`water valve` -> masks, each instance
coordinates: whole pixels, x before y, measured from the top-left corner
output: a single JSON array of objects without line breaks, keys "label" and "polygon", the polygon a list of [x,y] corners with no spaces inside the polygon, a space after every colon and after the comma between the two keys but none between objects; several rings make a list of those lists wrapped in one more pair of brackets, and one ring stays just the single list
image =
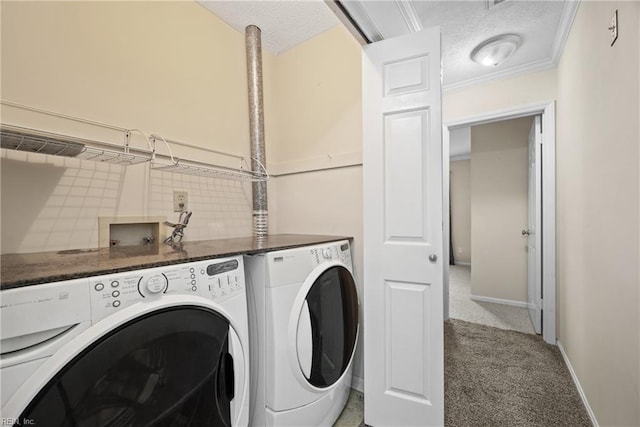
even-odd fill
[{"label": "water valve", "polygon": [[164,243],[171,245],[174,243],[180,243],[184,235],[184,229],[186,228],[190,218],[193,212],[187,211],[182,211],[180,214],[178,223],[172,223],[165,220],[164,225],[174,228],[172,234],[164,240]]}]

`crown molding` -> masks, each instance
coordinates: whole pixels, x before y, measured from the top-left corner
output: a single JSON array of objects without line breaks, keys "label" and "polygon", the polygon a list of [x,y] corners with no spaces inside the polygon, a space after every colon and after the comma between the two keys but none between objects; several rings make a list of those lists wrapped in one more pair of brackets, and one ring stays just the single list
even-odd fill
[{"label": "crown molding", "polygon": [[395,5],[399,10],[402,17],[410,32],[417,32],[422,30],[423,26],[421,21],[414,7],[412,2],[408,0],[395,0]]},{"label": "crown molding", "polygon": [[449,84],[443,85],[443,91],[446,92],[505,79],[556,68],[560,60],[565,45],[571,30],[581,0],[571,0],[565,2],[552,47],[551,54],[549,57],[536,61],[518,66],[503,69],[503,70]]},{"label": "crown molding", "polygon": [[580,4],[580,0],[573,0],[565,2],[563,10],[552,48],[552,52],[551,56],[556,66],[558,65],[560,59],[565,45],[569,35]]},{"label": "crown molding", "polygon": [[527,74],[548,70],[553,68],[557,65],[552,58],[548,57],[544,59],[494,72],[484,75],[460,81],[455,83],[443,85],[443,91],[447,92],[472,86],[483,84]]}]

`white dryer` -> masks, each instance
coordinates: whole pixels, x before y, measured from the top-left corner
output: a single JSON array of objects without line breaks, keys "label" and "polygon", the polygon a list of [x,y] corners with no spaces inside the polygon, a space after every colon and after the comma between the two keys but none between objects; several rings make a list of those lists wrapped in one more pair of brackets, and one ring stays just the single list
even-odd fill
[{"label": "white dryer", "polygon": [[249,379],[248,324],[245,281],[242,256],[137,270],[102,276],[10,289],[1,291],[0,377],[3,424],[28,425],[138,426],[147,425],[179,426],[183,425],[246,426],[249,418]]},{"label": "white dryer", "polygon": [[348,398],[352,376],[352,363],[358,337],[359,305],[352,264],[349,241],[331,243],[278,251],[245,257],[248,288],[251,345],[252,395],[250,424],[256,426],[331,426],[339,416]]}]

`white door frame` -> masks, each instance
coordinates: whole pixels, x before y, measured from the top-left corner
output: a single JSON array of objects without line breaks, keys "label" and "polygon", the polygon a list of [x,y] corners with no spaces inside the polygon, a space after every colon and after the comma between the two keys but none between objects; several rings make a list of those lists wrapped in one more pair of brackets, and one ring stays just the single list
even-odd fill
[{"label": "white door frame", "polygon": [[536,333],[540,335],[542,328],[542,308],[541,303],[542,287],[542,258],[540,254],[542,237],[541,232],[541,222],[542,190],[541,185],[542,181],[541,168],[542,158],[542,123],[540,115],[535,115],[528,137],[528,194],[527,209],[528,213],[527,224],[527,246],[528,250],[527,257],[527,299],[529,315]]},{"label": "white door frame", "polygon": [[[555,100],[483,113],[444,122],[444,126],[450,130],[458,128],[536,115],[540,114],[542,118],[543,139],[542,150],[542,198],[543,202],[542,213],[542,254],[543,322],[543,339],[548,343],[556,345],[556,221],[555,196],[556,192],[555,175]],[[444,276],[444,289],[445,307],[449,306],[448,295],[449,283],[448,276]],[[448,198],[449,186],[448,179],[443,179],[443,195]],[[443,151],[443,162],[449,163],[449,146],[444,146]],[[446,218],[449,213],[445,211],[442,218]],[[447,226],[444,233],[450,233]],[[445,247],[443,252],[448,252]]]}]

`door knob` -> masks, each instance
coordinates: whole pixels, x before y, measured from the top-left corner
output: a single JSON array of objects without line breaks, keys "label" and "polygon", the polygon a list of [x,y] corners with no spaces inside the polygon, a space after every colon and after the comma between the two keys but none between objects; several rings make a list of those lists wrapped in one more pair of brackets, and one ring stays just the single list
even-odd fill
[{"label": "door knob", "polygon": [[522,228],[521,233],[524,237],[524,235],[529,235],[531,234],[529,230],[525,229],[523,229]]},{"label": "door knob", "polygon": [[428,256],[429,260],[429,261],[434,262],[438,261],[437,260],[437,256],[436,254],[432,254]]}]

